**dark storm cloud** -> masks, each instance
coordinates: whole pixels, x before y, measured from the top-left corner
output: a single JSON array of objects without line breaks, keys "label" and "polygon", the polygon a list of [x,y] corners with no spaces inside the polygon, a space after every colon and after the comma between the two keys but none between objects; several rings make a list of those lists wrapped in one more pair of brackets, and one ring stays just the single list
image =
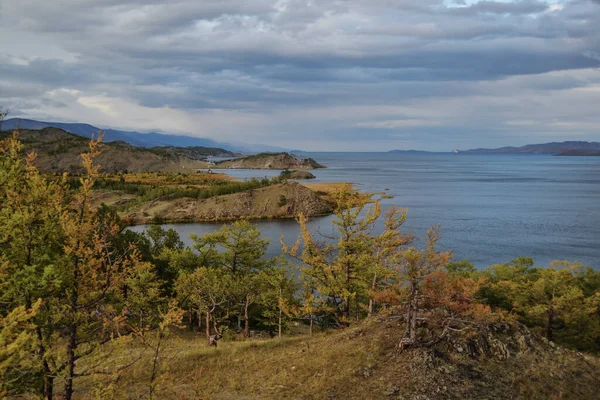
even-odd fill
[{"label": "dark storm cloud", "polygon": [[[337,139],[339,131],[356,139],[393,127],[394,132],[412,129],[428,135],[443,135],[442,127],[402,127],[402,124],[424,124],[428,117],[416,108],[425,101],[437,102],[438,107],[452,109],[457,102],[464,102],[467,110],[474,98],[499,96],[493,101],[498,121],[507,120],[505,96],[513,96],[516,103],[529,96],[549,91],[579,90],[596,84],[596,72],[581,74],[577,71],[597,71],[600,64],[600,0],[546,1],[537,0],[505,1],[440,1],[387,0],[311,1],[174,0],[166,3],[158,0],[56,0],[48,3],[35,0],[4,0],[0,5],[0,102],[15,104],[32,115],[51,113],[53,108],[69,108],[69,102],[108,113],[107,100],[115,99],[149,108],[167,107],[192,114],[197,110],[227,110],[271,121],[261,128],[279,134],[288,130],[292,136],[297,115],[311,114],[318,107],[349,108],[368,106],[371,113],[358,122],[355,111],[330,122],[328,115],[299,119]],[[395,111],[377,112],[376,106],[413,107],[403,123]],[[472,119],[460,124],[466,132],[480,131],[483,125]],[[430,115],[449,125],[444,112]],[[114,113],[109,116],[113,125],[120,123]],[[367,129],[365,124],[375,124],[377,129]],[[173,130],[186,130],[174,123]],[[393,122],[376,124],[382,118]]]}]

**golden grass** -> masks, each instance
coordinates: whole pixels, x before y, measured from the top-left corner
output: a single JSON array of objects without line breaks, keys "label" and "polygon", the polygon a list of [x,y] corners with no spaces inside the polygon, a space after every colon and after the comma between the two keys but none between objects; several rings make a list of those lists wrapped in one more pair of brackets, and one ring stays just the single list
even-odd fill
[{"label": "golden grass", "polygon": [[[438,355],[426,349],[414,349],[400,353],[396,346],[404,330],[400,323],[370,320],[345,330],[264,340],[234,341],[220,341],[218,348],[207,347],[205,336],[181,331],[168,340],[166,350],[159,360],[165,364],[159,379],[157,399],[374,399],[385,398],[394,387],[406,398],[467,398],[531,399],[560,398],[594,399],[596,385],[600,376],[598,359],[565,351],[557,353],[547,351],[521,354],[504,361],[489,359],[474,360],[461,353]],[[147,386],[153,358],[148,353],[135,365],[124,371],[115,387],[114,398],[133,398],[143,393]],[[110,371],[123,364],[139,349],[139,344],[129,343],[116,349],[105,346],[105,353],[97,356],[97,360],[102,360],[101,370]],[[81,378],[77,382],[76,398],[90,398],[95,387],[106,388],[113,378],[107,374]]]},{"label": "golden grass", "polygon": [[[216,399],[243,398],[248,399],[278,399],[284,393],[293,398],[321,399],[326,391],[345,391],[345,386],[357,384],[360,376],[353,377],[358,367],[367,366],[371,357],[369,350],[340,339],[338,335],[322,333],[311,336],[295,336],[278,339],[220,342],[218,348],[208,347],[204,336],[187,333],[170,339],[167,350],[163,355],[166,365],[159,383],[160,394],[157,398]],[[151,369],[152,357],[148,352],[140,361],[126,371],[119,379],[118,390],[121,396],[133,397],[147,389]],[[128,358],[132,358],[141,348],[132,343],[126,350],[121,348],[117,351],[107,349],[99,358],[108,356],[107,361],[100,369],[105,370],[126,364]],[[107,385],[114,377],[98,375],[94,378],[86,378],[79,381],[77,398],[87,398],[94,387]]]}]

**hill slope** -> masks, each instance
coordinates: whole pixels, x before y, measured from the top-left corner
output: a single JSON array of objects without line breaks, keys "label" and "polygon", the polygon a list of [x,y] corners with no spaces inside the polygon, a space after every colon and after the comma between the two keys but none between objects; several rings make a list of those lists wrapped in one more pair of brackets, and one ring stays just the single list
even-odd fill
[{"label": "hill slope", "polygon": [[[456,331],[434,347],[409,349],[401,353],[396,346],[404,331],[398,319],[382,318],[368,321],[347,329],[318,334],[312,337],[307,335],[277,339],[240,342],[219,342],[218,348],[207,348],[203,336],[183,336],[171,342],[169,380],[161,392],[161,398],[262,399],[417,399],[421,400],[448,399],[598,399],[598,384],[600,380],[600,363],[597,358],[566,350],[534,337],[524,328],[502,324],[491,325],[475,337],[466,338]],[[123,378],[125,393],[134,393],[149,376],[149,369],[142,364]],[[108,359],[106,364],[113,367],[116,360]]]},{"label": "hill slope", "polygon": [[472,153],[495,154],[532,154],[581,155],[570,152],[584,152],[588,153],[595,152],[600,152],[600,142],[570,141],[566,141],[564,142],[554,142],[542,144],[531,144],[520,147],[506,147],[491,149],[481,148],[462,151],[459,153]]},{"label": "hill slope", "polygon": [[332,206],[326,201],[311,190],[295,182],[290,182],[257,189],[249,190],[243,192],[213,197],[205,199],[181,198],[173,200],[158,199],[142,206],[123,216],[134,224],[147,224],[158,219],[169,223],[184,222],[211,222],[233,220],[237,220],[241,218],[253,219],[270,218],[296,218],[300,212],[308,217],[322,216],[332,212]]},{"label": "hill slope", "polygon": [[[208,163],[190,154],[186,151],[174,149],[149,149],[132,146],[120,141],[103,144],[103,151],[97,160],[102,172],[113,173],[126,171],[131,172],[192,172],[197,168],[206,168]],[[67,132],[61,129],[51,127],[38,130],[21,130],[19,137],[26,152],[33,151],[37,152],[36,166],[43,172],[51,172],[55,173],[66,172],[78,174],[83,172],[80,154],[87,150],[89,139]],[[0,134],[0,138],[8,137],[11,133],[3,130]]]}]

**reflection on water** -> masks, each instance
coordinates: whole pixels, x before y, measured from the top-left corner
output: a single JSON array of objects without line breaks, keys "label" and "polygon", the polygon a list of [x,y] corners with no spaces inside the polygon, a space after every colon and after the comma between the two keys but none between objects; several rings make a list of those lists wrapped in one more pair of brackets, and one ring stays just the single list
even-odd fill
[{"label": "reflection on water", "polygon": [[[540,266],[554,259],[578,260],[600,269],[600,157],[559,157],[538,155],[397,154],[365,153],[312,153],[307,155],[330,168],[311,171],[319,181],[354,182],[360,190],[379,192],[385,191],[395,198],[381,200],[384,210],[393,205],[408,208],[407,228],[421,236],[430,225],[441,224],[442,231],[441,247],[454,250],[456,259],[469,259],[480,267],[507,261],[521,255],[533,257]],[[258,221],[262,233],[271,239],[269,255],[278,255],[280,251],[280,238],[283,233],[288,243],[295,241],[299,231],[296,221]],[[175,228],[185,240],[192,233],[200,234],[220,228],[220,224],[178,224],[166,226]],[[240,179],[278,175],[280,171],[250,170],[228,170],[227,173]],[[310,221],[311,229],[331,234],[331,216]]]}]

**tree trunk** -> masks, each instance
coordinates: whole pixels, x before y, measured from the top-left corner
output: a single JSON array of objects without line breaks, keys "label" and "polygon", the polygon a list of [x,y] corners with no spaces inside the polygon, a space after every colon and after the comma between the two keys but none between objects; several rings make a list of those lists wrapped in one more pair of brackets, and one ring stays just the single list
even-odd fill
[{"label": "tree trunk", "polygon": [[238,333],[242,331],[241,316],[239,313],[237,316],[237,321]]},{"label": "tree trunk", "polygon": [[159,335],[154,354],[153,364],[152,369],[149,385],[149,398],[152,399],[154,398],[155,383],[154,382],[158,374],[159,370],[159,366],[158,362],[160,353],[161,344],[164,337],[164,331],[161,329],[159,329]]},{"label": "tree trunk", "polygon": [[[53,377],[46,375],[44,378],[44,383],[43,392],[44,400],[52,400],[53,398]],[[44,362],[44,371],[49,368],[47,362]]]},{"label": "tree trunk", "polygon": [[345,319],[349,319],[350,317],[350,307],[351,309],[350,301],[350,297],[347,297],[345,301],[344,313],[342,314],[347,318]]},{"label": "tree trunk", "polygon": [[278,332],[278,337],[281,338],[282,336],[282,305],[283,301],[282,296],[282,290],[280,286],[279,291],[279,305]]},{"label": "tree trunk", "polygon": [[78,292],[78,267],[79,261],[76,257],[73,262],[74,272],[71,294],[71,305],[70,315],[71,319],[68,334],[67,357],[67,374],[63,400],[71,400],[73,395],[73,380],[75,376],[75,368],[76,356],[75,352],[77,347],[77,324]]},{"label": "tree trunk", "polygon": [[[351,300],[349,295],[346,299],[344,314],[347,319],[351,318],[350,317],[351,307]],[[350,292],[350,268],[351,267],[347,266],[346,275],[346,283],[348,291]]]},{"label": "tree trunk", "polygon": [[281,306],[279,310],[278,328],[278,337],[281,338],[282,336],[282,313]]},{"label": "tree trunk", "polygon": [[[368,309],[368,312],[367,317],[371,317],[373,315],[374,311],[374,301],[370,294]],[[377,275],[378,274],[375,274],[372,282],[371,289],[373,291],[376,289]]]},{"label": "tree trunk", "polygon": [[250,303],[250,299],[249,295],[247,295],[244,307],[244,314],[245,322],[244,331],[244,335],[247,339],[250,335],[249,326],[249,313],[248,311]]},{"label": "tree trunk", "polygon": [[63,399],[66,400],[71,400],[73,393],[73,380],[75,376],[75,350],[77,346],[76,338],[77,332],[77,325],[73,321],[69,329],[69,340],[67,348],[67,374],[64,394]]},{"label": "tree trunk", "polygon": [[206,317],[206,328],[205,326],[206,337],[210,344],[211,329],[210,328],[210,311],[208,310],[207,309],[205,319]]},{"label": "tree trunk", "polygon": [[409,337],[412,343],[416,342],[417,325],[418,303],[418,289],[413,288],[412,292],[412,299],[410,307],[412,308],[411,314],[410,327],[410,333]]},{"label": "tree trunk", "polygon": [[198,332],[201,332],[202,328],[202,321],[203,315],[198,309],[197,314],[197,324]]},{"label": "tree trunk", "polygon": [[549,341],[553,341],[553,334],[554,314],[554,309],[551,305],[547,312],[547,317],[548,315],[547,321],[546,332],[546,336]]},{"label": "tree trunk", "polygon": [[410,294],[408,300],[406,322],[407,326],[406,331],[399,345],[401,351],[415,344],[417,340],[416,334],[417,332],[418,296],[418,289],[412,284]]},{"label": "tree trunk", "polygon": [[[36,327],[36,332],[38,340],[38,350],[37,348],[38,358],[42,361],[43,381],[43,385],[41,390],[44,400],[53,400],[53,379],[48,362],[44,358],[45,352],[45,348],[43,344],[43,335],[41,327]],[[31,309],[31,304],[26,307]]]},{"label": "tree trunk", "polygon": [[313,334],[313,317],[311,313],[310,317],[309,330],[310,335],[312,336]]},{"label": "tree trunk", "polygon": [[404,336],[407,337],[410,335],[410,322],[412,319],[412,288],[408,300],[406,318],[406,328]]}]

